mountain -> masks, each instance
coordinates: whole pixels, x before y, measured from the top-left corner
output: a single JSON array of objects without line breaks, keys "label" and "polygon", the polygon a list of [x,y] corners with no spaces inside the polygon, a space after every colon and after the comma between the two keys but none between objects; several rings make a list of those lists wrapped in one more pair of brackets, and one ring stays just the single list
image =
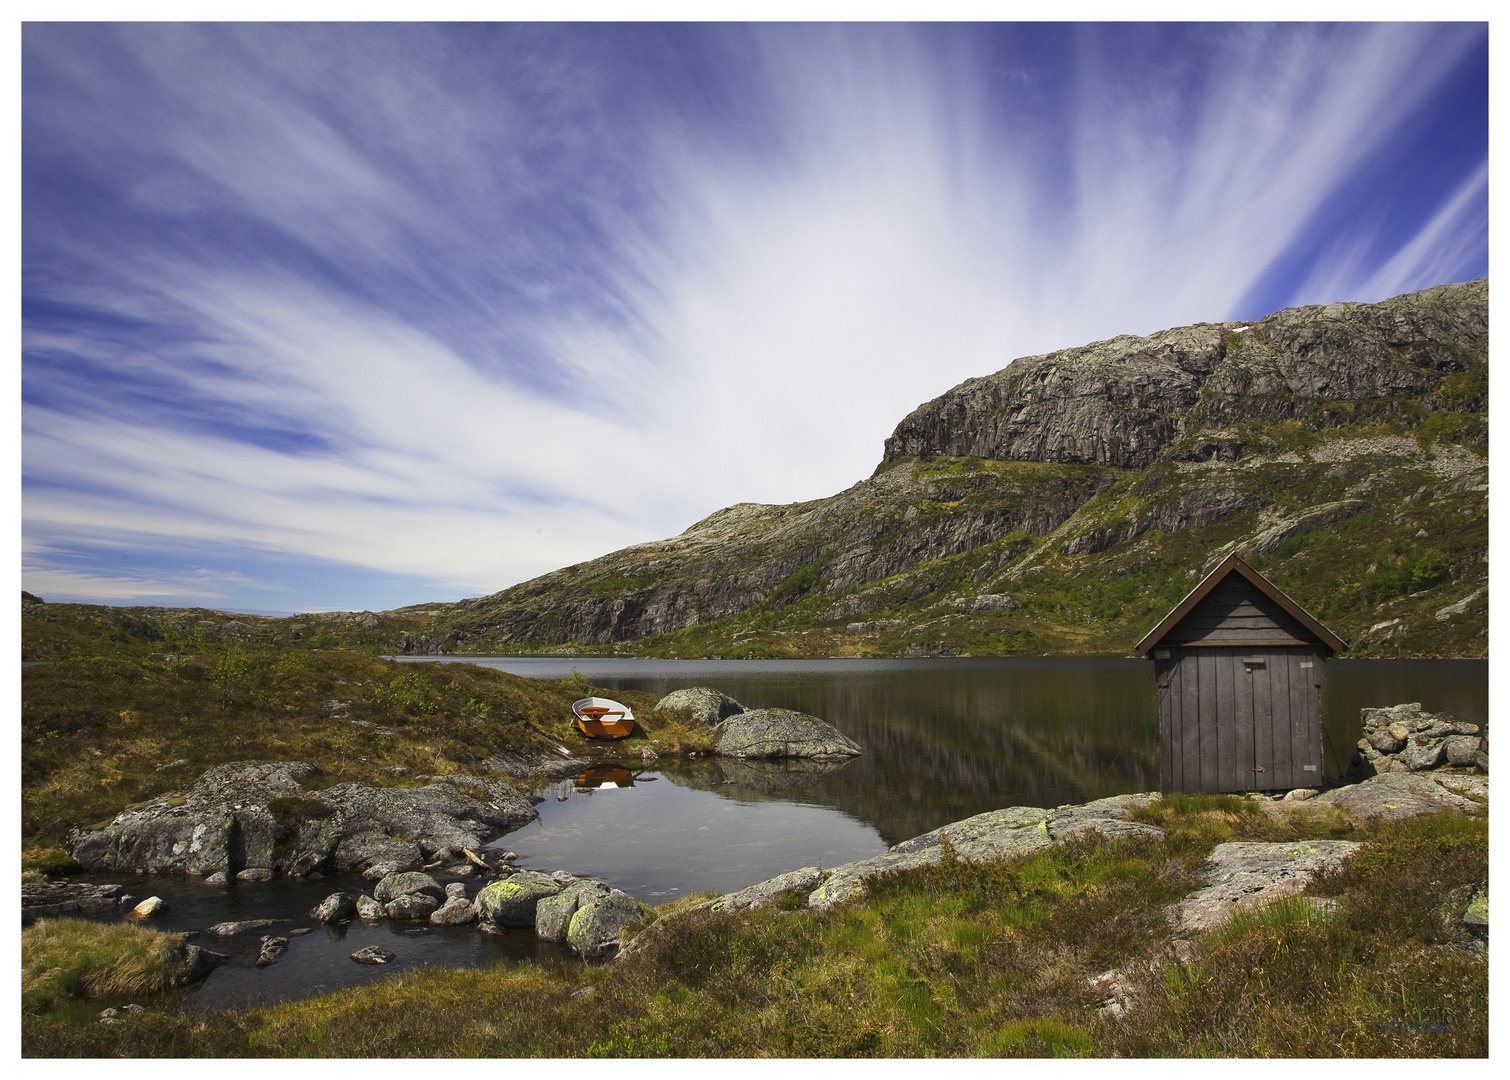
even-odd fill
[{"label": "mountain", "polygon": [[267,635],[293,624],[410,653],[611,653],[665,656],[904,656],[1079,652],[1124,653],[1222,557],[1236,550],[1365,656],[1486,656],[1488,602],[1488,323],[1487,280],[1431,288],[1375,304],[1347,303],[1286,309],[1253,323],[1200,324],[1020,358],[996,373],[968,380],[913,411],[897,425],[874,475],[829,498],[787,505],[740,504],[718,511],[673,538],[624,549],[479,598],[392,611],[268,620]]}]

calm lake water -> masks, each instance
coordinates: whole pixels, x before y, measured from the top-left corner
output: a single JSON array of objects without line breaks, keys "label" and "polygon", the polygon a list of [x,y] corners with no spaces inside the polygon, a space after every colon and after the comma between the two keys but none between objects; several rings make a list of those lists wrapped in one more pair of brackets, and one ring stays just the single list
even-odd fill
[{"label": "calm lake water", "polygon": [[[1011,805],[1054,806],[1158,787],[1157,703],[1150,662],[1117,658],[1002,658],[914,660],[674,661],[580,657],[576,658],[414,658],[409,662],[470,662],[544,680],[568,677],[575,668],[599,687],[664,693],[687,686],[712,685],[751,707],[787,707],[822,717],[863,746],[865,754],[841,765],[707,760],[640,767],[637,745],[608,786],[565,780],[538,789],[540,819],[494,842],[519,854],[519,866],[599,877],[653,904],[695,891],[727,892],[804,865],[831,866],[881,853],[892,844],[970,815]],[[405,936],[399,923],[352,924],[295,937],[282,961],[261,971],[254,967],[256,935],[244,940],[236,961],[215,971],[185,1005],[191,1009],[301,997],[366,982],[422,964],[456,967],[565,955],[525,930],[495,938],[465,927]],[[1487,661],[1331,661],[1323,701],[1328,774],[1335,776],[1360,734],[1359,708],[1411,701],[1480,725],[1487,720]],[[173,908],[156,926],[191,931],[230,919],[287,918],[273,933],[309,923],[301,915],[335,889],[371,889],[369,882],[333,877],[317,882],[277,880],[218,889],[175,876],[116,876],[136,896],[162,895]],[[399,955],[387,968],[356,965],[348,954],[366,944],[380,944]],[[234,951],[202,937],[216,951]]]}]

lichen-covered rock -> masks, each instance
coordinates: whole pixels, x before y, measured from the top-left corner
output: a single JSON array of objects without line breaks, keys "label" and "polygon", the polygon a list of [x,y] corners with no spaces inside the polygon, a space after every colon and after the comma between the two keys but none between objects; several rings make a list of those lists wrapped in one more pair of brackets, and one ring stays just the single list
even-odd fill
[{"label": "lichen-covered rock", "polygon": [[1211,854],[1205,877],[1209,884],[1166,910],[1178,933],[1186,934],[1211,930],[1226,920],[1241,906],[1267,902],[1299,891],[1318,872],[1337,868],[1363,845],[1355,842],[1334,840],[1312,840],[1282,843],[1230,842],[1218,845]]},{"label": "lichen-covered rock", "polygon": [[594,896],[578,908],[571,918],[566,937],[567,944],[576,952],[585,957],[598,957],[611,956],[619,950],[621,930],[629,924],[646,921],[651,915],[636,899],[616,889],[611,889],[605,894]]},{"label": "lichen-covered rock", "polygon": [[431,915],[439,906],[440,902],[433,896],[423,893],[410,893],[399,896],[385,906],[385,912],[391,918],[401,920],[428,920]]},{"label": "lichen-covered rock", "polygon": [[828,759],[847,758],[861,754],[861,748],[836,729],[815,717],[788,709],[756,709],[737,714],[722,722],[716,729],[714,751],[721,756],[737,758],[803,758]]},{"label": "lichen-covered rock", "polygon": [[537,903],[535,919],[536,936],[544,941],[565,942],[572,918],[581,906],[608,893],[611,889],[606,883],[593,880],[579,880],[568,885],[555,895],[543,898]]},{"label": "lichen-covered rock", "polygon": [[429,915],[430,925],[448,926],[465,925],[477,920],[477,911],[474,905],[462,895],[449,898],[438,908]]},{"label": "lichen-covered rock", "polygon": [[374,898],[365,894],[360,894],[355,901],[355,909],[358,917],[367,920],[377,920],[386,917],[385,906]]},{"label": "lichen-covered rock", "polygon": [[490,883],[477,894],[476,903],[480,918],[496,927],[531,927],[535,925],[536,907],[541,898],[557,895],[562,885],[547,875],[532,871],[522,871],[510,877]]},{"label": "lichen-covered rock", "polygon": [[333,923],[350,918],[357,913],[357,894],[342,891],[330,894],[322,902],[309,912],[309,918],[321,924]]},{"label": "lichen-covered rock", "polygon": [[1166,834],[1157,827],[1127,820],[1131,810],[1153,803],[1159,796],[1145,793],[1110,798],[1052,810],[1030,807],[1013,807],[974,816],[897,844],[881,856],[840,866],[808,897],[808,905],[821,911],[862,894],[865,880],[879,873],[935,863],[942,857],[945,837],[958,858],[980,861],[1024,855],[1090,832],[1110,838],[1161,838]]},{"label": "lichen-covered rock", "polygon": [[1396,819],[1428,813],[1445,808],[1473,812],[1478,804],[1449,790],[1432,775],[1393,772],[1375,776],[1356,784],[1336,788],[1318,797],[1317,802],[1337,806],[1357,816]]},{"label": "lichen-covered rock", "polygon": [[350,958],[358,963],[369,964],[384,964],[389,963],[396,959],[396,954],[378,946],[367,946],[350,954]]},{"label": "lichen-covered rock", "polygon": [[1400,755],[1400,761],[1412,772],[1436,767],[1444,757],[1445,739],[1435,739],[1423,734],[1414,736]]},{"label": "lichen-covered rock", "polygon": [[446,898],[445,889],[428,874],[420,872],[400,872],[385,876],[379,881],[374,890],[374,896],[379,902],[389,903],[403,896],[413,894],[424,894],[433,898],[438,902]]},{"label": "lichen-covered rock", "polygon": [[718,911],[735,911],[760,908],[779,903],[784,897],[799,895],[804,905],[807,897],[830,876],[830,872],[814,866],[791,871],[732,893],[721,896],[710,902],[708,907]]},{"label": "lichen-covered rock", "polygon": [[1446,739],[1443,745],[1445,755],[1449,764],[1458,767],[1470,767],[1475,766],[1482,739],[1471,735],[1456,735]]},{"label": "lichen-covered rock", "polygon": [[707,687],[693,687],[672,692],[661,699],[656,707],[659,711],[685,714],[689,720],[713,726],[730,717],[745,712],[744,706],[733,698],[715,689]]},{"label": "lichen-covered rock", "polygon": [[72,855],[85,869],[188,873],[263,878],[276,871],[302,876],[318,869],[361,872],[380,866],[383,873],[414,868],[439,855],[459,854],[537,816],[531,802],[503,781],[462,776],[446,777],[419,789],[385,789],[350,782],[316,792],[305,790],[300,782],[319,773],[306,762],[234,762],[207,770],[185,793],[166,792],[139,808],[122,812],[104,830],[76,831],[69,837]]}]

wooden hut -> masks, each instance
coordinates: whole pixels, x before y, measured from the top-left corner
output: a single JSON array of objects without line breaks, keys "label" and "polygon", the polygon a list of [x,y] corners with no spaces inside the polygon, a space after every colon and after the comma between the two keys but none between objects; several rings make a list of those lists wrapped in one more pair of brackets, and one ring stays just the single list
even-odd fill
[{"label": "wooden hut", "polygon": [[1324,773],[1320,697],[1327,657],[1346,651],[1347,644],[1234,554],[1220,564],[1136,646],[1138,653],[1154,660],[1160,702],[1161,786],[1164,791],[1229,792],[1319,787]]}]

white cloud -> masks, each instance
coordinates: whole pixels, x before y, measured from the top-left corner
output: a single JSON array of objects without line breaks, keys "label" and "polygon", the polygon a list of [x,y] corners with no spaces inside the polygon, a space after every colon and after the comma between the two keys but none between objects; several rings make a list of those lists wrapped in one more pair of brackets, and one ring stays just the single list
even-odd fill
[{"label": "white cloud", "polygon": [[[89,260],[130,287],[113,294],[79,283],[47,287],[103,307],[160,317],[193,331],[188,341],[148,351],[54,331],[32,335],[29,346],[108,358],[118,376],[153,386],[159,404],[121,409],[114,386],[70,385],[68,402],[30,405],[25,412],[26,532],[35,545],[174,536],[333,559],[481,593],[615,548],[672,533],[732,501],[790,501],[828,495],[871,471],[890,428],[915,405],[1016,356],[1226,315],[1340,182],[1457,58],[1467,38],[1387,25],[1329,37],[1295,27],[1234,28],[1213,37],[1201,82],[1121,88],[1106,81],[1109,59],[1088,48],[1066,129],[1072,184],[1044,177],[1027,116],[998,116],[972,57],[941,58],[897,32],[757,31],[758,82],[745,95],[758,152],[734,139],[698,142],[684,117],[634,130],[526,131],[512,101],[459,102],[423,78],[411,89],[371,71],[360,76],[389,144],[363,143],[377,121],[324,118],[312,102],[333,92],[289,60],[281,77],[238,57],[226,77],[157,63],[176,103],[203,99],[160,145],[194,181],[167,169],[134,188],[136,199],[197,211],[196,198],[236,206],[363,280],[376,274],[450,297],[490,343],[478,352],[409,316],[393,296],[296,263],[227,265],[194,245],[149,253],[101,244]],[[650,169],[627,183],[646,200],[639,214],[616,213],[614,191],[585,189],[574,206],[604,234],[595,250],[547,250],[521,219],[537,204],[530,154],[591,155],[598,139],[618,166]],[[1415,280],[1452,260],[1480,175],[1385,267],[1340,257],[1307,288],[1348,292]],[[579,119],[591,94],[543,59],[541,97],[575,95],[562,112]],[[455,175],[458,194],[414,179],[436,162]],[[99,579],[97,596],[118,598],[153,583]],[[492,341],[524,342],[548,362],[544,371]],[[303,433],[323,448],[280,445],[276,431]],[[414,99],[437,118],[432,126],[415,121]]]}]

